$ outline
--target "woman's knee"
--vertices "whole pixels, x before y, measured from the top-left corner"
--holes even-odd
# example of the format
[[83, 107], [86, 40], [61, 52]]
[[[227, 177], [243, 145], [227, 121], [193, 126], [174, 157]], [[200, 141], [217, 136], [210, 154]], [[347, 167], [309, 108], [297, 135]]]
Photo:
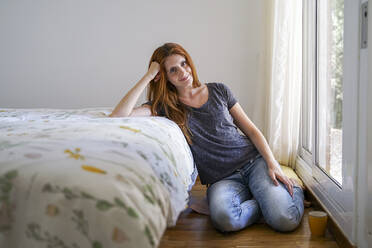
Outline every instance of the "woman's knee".
[[268, 224], [275, 230], [281, 232], [289, 232], [294, 230], [297, 228], [301, 221], [303, 213], [303, 211], [295, 206], [293, 206], [285, 210], [282, 210], [278, 209], [278, 211], [274, 211], [274, 213], [270, 215], [270, 218], [266, 219], [267, 224]]
[[297, 228], [301, 221], [303, 214], [304, 210], [303, 203], [303, 191], [299, 188], [295, 187], [293, 197], [291, 197], [285, 188], [281, 183], [280, 186], [270, 187], [264, 197], [260, 197], [260, 205], [266, 222], [275, 230], [281, 232], [287, 232], [292, 231]]
[[242, 183], [237, 180], [222, 180], [213, 184], [208, 188], [207, 193], [209, 207], [211, 220], [214, 226], [220, 231], [225, 232], [236, 231], [245, 227], [255, 220], [254, 217], [259, 215], [259, 207], [257, 201], [250, 201], [251, 197], [249, 189]]
[[239, 225], [239, 224], [231, 210], [231, 209], [226, 208], [218, 207], [210, 211], [210, 216], [213, 226], [218, 230], [222, 232], [227, 232], [236, 231], [242, 229], [243, 227]]
[[253, 200], [248, 200], [238, 205], [237, 204], [233, 204], [229, 206], [219, 205], [210, 210], [212, 223], [216, 228], [218, 230], [222, 232], [226, 232], [237, 231], [242, 229], [255, 223], [260, 219], [261, 213], [258, 204], [256, 200], [252, 199]]

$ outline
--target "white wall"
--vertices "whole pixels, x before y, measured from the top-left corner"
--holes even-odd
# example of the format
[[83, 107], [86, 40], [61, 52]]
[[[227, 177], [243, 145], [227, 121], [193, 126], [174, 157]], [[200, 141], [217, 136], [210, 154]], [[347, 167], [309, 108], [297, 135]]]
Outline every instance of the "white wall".
[[265, 48], [266, 6], [268, 1], [256, 0], [196, 0], [182, 1], [168, 0], [154, 1], [148, 0], [124, 1], [112, 0], [108, 1], [88, 0], [37, 0], [33, 1], [3, 0], [0, 4], [0, 107], [35, 108], [41, 107], [56, 108], [113, 107], [130, 88], [140, 79], [147, 69], [148, 61], [154, 49], [166, 42], [176, 42], [182, 45], [191, 55], [197, 67], [201, 82], [222, 81], [229, 85], [250, 117], [261, 129], [264, 125], [265, 111], [265, 67], [266, 59]]

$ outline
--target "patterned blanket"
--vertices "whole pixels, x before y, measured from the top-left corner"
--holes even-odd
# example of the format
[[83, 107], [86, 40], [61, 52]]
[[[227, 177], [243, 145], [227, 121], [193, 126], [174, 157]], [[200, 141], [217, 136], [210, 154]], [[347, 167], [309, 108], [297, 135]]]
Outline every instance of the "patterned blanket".
[[142, 247], [156, 247], [166, 227], [174, 225], [179, 215], [187, 206], [188, 192], [195, 180], [195, 170], [191, 152], [182, 133], [176, 124], [165, 118], [160, 117], [108, 118], [109, 109], [89, 109], [67, 110], [45, 109], [0, 109], [0, 247], [22, 248], [61, 247], [65, 248]]

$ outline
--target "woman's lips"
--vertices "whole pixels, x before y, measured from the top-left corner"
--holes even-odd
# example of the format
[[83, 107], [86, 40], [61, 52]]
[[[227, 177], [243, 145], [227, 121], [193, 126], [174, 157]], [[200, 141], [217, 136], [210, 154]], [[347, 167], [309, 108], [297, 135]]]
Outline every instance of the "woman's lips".
[[181, 79], [180, 81], [186, 81], [189, 77], [189, 75], [187, 75], [187, 76]]

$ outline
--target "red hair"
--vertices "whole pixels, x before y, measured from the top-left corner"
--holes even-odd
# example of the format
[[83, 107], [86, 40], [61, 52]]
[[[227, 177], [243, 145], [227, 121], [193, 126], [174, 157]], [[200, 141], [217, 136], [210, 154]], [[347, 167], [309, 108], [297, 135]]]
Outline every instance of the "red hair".
[[175, 122], [181, 129], [189, 144], [191, 144], [190, 131], [187, 124], [187, 117], [188, 111], [186, 107], [179, 99], [176, 87], [167, 79], [167, 75], [164, 63], [167, 57], [176, 54], [183, 56], [190, 67], [192, 72], [193, 80], [192, 86], [196, 88], [202, 85], [201, 84], [198, 79], [195, 67], [190, 56], [183, 47], [175, 43], [165, 43], [165, 44], [157, 48], [154, 52], [150, 60], [149, 67], [153, 61], [154, 61], [160, 64], [160, 69], [159, 73], [160, 77], [156, 83], [153, 79], [150, 83], [149, 90], [147, 96], [148, 100], [152, 102], [151, 111], [153, 115], [157, 115], [157, 109], [164, 109], [166, 117]]

